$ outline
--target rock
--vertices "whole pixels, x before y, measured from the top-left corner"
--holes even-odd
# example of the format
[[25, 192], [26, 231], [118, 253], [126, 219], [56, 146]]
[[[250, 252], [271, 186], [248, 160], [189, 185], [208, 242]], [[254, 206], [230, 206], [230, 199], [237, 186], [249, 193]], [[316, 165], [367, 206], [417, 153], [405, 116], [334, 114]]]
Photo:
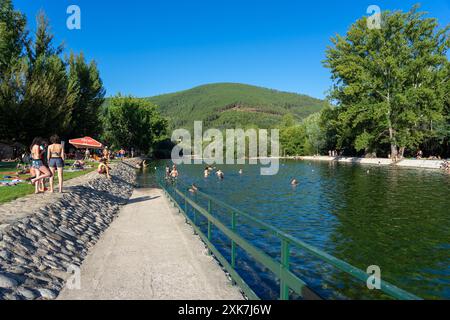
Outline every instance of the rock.
[[4, 249], [5, 250], [0, 250], [0, 257], [4, 259], [5, 260], [9, 260], [11, 257], [12, 256], [10, 252]]
[[37, 290], [41, 296], [42, 298], [50, 300], [56, 299], [57, 295], [54, 291], [48, 289], [42, 288], [37, 288]]
[[22, 275], [27, 272], [26, 271], [23, 267], [19, 266], [13, 266], [9, 268], [8, 267], [8, 272], [13, 273], [11, 274]]
[[71, 230], [68, 229], [63, 227], [59, 227], [59, 230], [64, 233], [67, 234], [72, 237], [75, 238], [77, 237], [76, 233]]
[[37, 298], [37, 295], [30, 289], [23, 287], [19, 287], [16, 291], [19, 295], [23, 296], [25, 299], [29, 300], [33, 300]]
[[16, 287], [18, 284], [18, 282], [12, 278], [4, 274], [1, 274], [0, 272], [0, 288], [3, 288], [8, 289]]
[[22, 257], [15, 255], [17, 256], [14, 256], [15, 261], [19, 264], [24, 265], [26, 265], [28, 260]]

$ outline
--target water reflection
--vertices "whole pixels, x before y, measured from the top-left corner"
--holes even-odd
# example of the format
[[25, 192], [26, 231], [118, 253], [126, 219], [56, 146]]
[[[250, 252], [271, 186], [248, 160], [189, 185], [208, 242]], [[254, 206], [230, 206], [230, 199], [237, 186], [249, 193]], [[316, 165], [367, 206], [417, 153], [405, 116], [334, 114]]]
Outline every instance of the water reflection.
[[[364, 270], [371, 265], [381, 266], [382, 278], [400, 287], [424, 298], [450, 298], [450, 196], [450, 176], [436, 171], [331, 163], [283, 161], [277, 176], [259, 176], [259, 166], [219, 166], [225, 173], [225, 178], [222, 182], [213, 175], [206, 179], [203, 176], [203, 166], [180, 166], [180, 179], [188, 184], [196, 183], [200, 190], [259, 218], [302, 240], [344, 260]], [[350, 278], [300, 251], [294, 251], [293, 270], [326, 298], [374, 298], [373, 294], [368, 291], [364, 284], [354, 282]], [[261, 232], [244, 225], [242, 232], [249, 232], [248, 239], [275, 257], [280, 253], [276, 239], [266, 239]], [[261, 290], [270, 295], [276, 292], [276, 286], [272, 282], [273, 292], [269, 292], [267, 281]], [[297, 187], [292, 187], [289, 182], [295, 177], [301, 182]], [[248, 278], [255, 278], [254, 283], [259, 281], [254, 274]], [[248, 274], [247, 266], [241, 266]], [[243, 175], [238, 173], [243, 168]]]

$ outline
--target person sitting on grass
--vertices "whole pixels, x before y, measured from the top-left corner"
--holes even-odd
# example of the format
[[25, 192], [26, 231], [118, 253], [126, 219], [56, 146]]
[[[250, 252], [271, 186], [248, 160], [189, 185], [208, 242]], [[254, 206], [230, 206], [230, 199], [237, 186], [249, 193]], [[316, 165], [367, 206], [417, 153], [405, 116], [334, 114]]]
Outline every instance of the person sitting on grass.
[[102, 175], [105, 174], [109, 179], [111, 178], [110, 173], [109, 173], [111, 169], [107, 164], [107, 160], [106, 158], [102, 158], [98, 167], [98, 173]]
[[26, 163], [20, 162], [17, 164], [16, 171], [16, 175], [20, 175], [27, 174], [30, 172], [29, 166]]
[[77, 160], [73, 163], [72, 168], [73, 169], [80, 170], [84, 170], [85, 162], [81, 160]]

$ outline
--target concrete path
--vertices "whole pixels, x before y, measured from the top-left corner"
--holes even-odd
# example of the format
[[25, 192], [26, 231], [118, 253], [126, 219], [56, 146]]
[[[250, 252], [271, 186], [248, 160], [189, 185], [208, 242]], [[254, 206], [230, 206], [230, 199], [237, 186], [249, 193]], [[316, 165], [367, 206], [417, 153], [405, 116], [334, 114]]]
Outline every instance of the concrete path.
[[231, 285], [225, 274], [212, 257], [207, 255], [207, 250], [198, 237], [193, 235], [193, 231], [184, 221], [181, 215], [174, 211], [160, 189], [136, 189], [128, 204], [124, 208], [87, 257], [81, 268], [81, 290], [75, 290], [65, 287], [57, 299], [64, 300], [93, 299], [98, 300], [130, 299], [145, 300], [159, 299], [174, 300], [227, 299], [232, 300], [243, 299], [237, 287]]

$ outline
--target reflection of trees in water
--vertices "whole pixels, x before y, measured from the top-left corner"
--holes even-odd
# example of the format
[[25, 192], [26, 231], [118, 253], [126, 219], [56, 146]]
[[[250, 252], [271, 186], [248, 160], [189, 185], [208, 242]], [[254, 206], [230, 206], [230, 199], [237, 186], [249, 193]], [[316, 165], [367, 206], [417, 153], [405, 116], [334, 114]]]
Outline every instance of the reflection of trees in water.
[[[425, 298], [448, 297], [450, 270], [448, 265], [449, 255], [450, 223], [446, 215], [449, 205], [449, 178], [438, 173], [426, 171], [332, 163], [285, 162], [286, 167], [282, 167], [278, 176], [263, 179], [259, 175], [259, 168], [245, 167], [243, 177], [236, 172], [243, 166], [221, 166], [225, 172], [225, 180], [220, 182], [213, 176], [203, 181], [203, 166], [184, 166], [180, 168], [181, 179], [188, 184], [196, 183], [201, 190], [247, 212], [252, 213], [269, 223], [363, 270], [370, 265], [380, 265], [382, 273], [382, 278], [401, 288]], [[369, 292], [365, 283], [358, 281], [300, 250], [293, 250], [292, 271], [303, 279], [324, 298], [381, 298], [379, 293]], [[259, 266], [249, 257], [240, 252], [238, 260], [238, 270], [245, 280], [263, 297], [277, 298], [279, 289], [277, 281], [263, 267]], [[262, 231], [253, 226], [240, 223], [239, 233], [274, 258], [279, 259], [279, 242], [266, 236]], [[229, 240], [214, 232], [215, 240], [225, 256], [229, 258]], [[291, 175], [300, 178], [300, 186], [294, 190], [288, 185]], [[220, 219], [230, 225], [226, 213]]]
[[[346, 179], [353, 183], [343, 183], [338, 201], [344, 205], [335, 213], [339, 221], [330, 240], [335, 249], [334, 255], [364, 270], [371, 265], [381, 266], [382, 278], [401, 288], [425, 298], [442, 298], [448, 284], [449, 269], [441, 263], [449, 260], [449, 251], [443, 246], [450, 238], [449, 221], [445, 215], [448, 210], [445, 199], [445, 183], [435, 183], [441, 177], [428, 172], [401, 169], [371, 168], [369, 174], [365, 173], [367, 169], [359, 166], [347, 170]], [[366, 298], [368, 291], [363, 284], [361, 291], [350, 287], [349, 279], [341, 273], [335, 273], [333, 282], [346, 284], [343, 291], [346, 295], [357, 298]], [[444, 279], [447, 272], [447, 284]]]

